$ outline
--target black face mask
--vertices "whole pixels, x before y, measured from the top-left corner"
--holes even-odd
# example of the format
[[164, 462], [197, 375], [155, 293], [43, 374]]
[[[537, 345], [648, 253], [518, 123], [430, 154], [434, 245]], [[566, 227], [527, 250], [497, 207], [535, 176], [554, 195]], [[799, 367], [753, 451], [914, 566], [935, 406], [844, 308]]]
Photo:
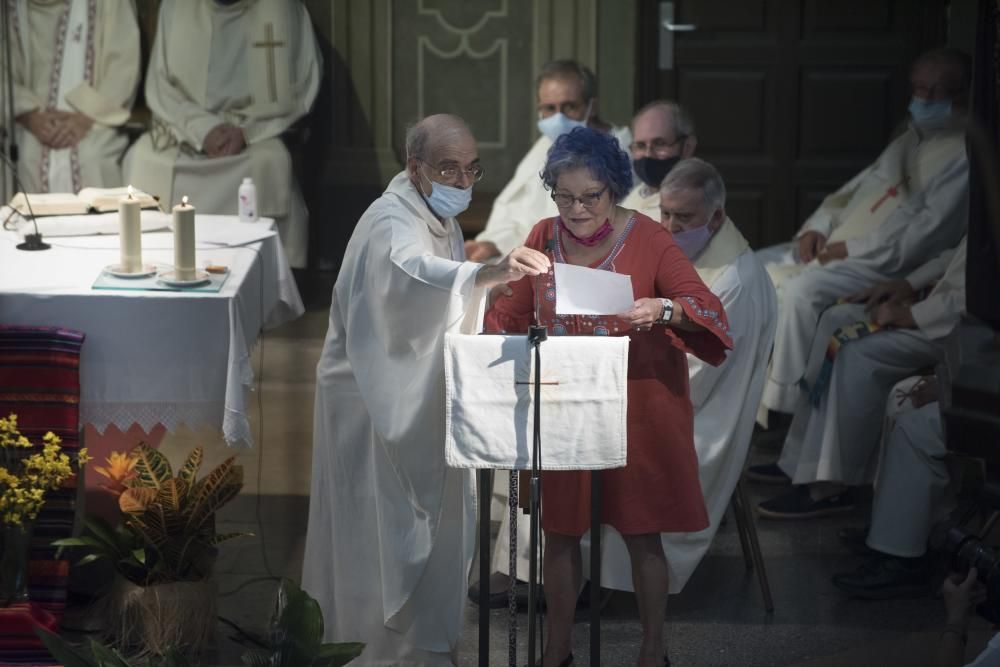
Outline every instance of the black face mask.
[[644, 157], [633, 161], [633, 165], [636, 173], [642, 182], [651, 188], [658, 188], [671, 169], [682, 159], [681, 156], [672, 156], [674, 157], [662, 158]]

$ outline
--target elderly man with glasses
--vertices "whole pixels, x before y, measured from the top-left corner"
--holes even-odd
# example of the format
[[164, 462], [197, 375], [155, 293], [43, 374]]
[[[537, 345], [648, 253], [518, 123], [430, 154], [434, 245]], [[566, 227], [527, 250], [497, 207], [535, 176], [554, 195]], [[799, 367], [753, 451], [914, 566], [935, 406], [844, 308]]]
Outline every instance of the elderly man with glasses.
[[623, 202], [622, 206], [639, 211], [655, 220], [660, 219], [660, 186], [673, 167], [681, 160], [693, 156], [697, 145], [694, 124], [688, 114], [675, 102], [661, 100], [648, 103], [634, 115], [631, 126], [633, 140], [629, 146], [634, 171], [640, 181]]
[[446, 332], [475, 333], [475, 321], [485, 289], [547, 271], [551, 263], [543, 253], [520, 246], [495, 265], [465, 261], [461, 232], [454, 217], [467, 208], [473, 185], [482, 175], [476, 143], [466, 124], [455, 116], [435, 114], [408, 130], [406, 167], [368, 209], [353, 231], [334, 290], [327, 337], [317, 371], [311, 498], [302, 582], [323, 608], [327, 640], [365, 642], [366, 648], [354, 665], [455, 664], [466, 580], [474, 546], [474, 517], [470, 473], [445, 467], [445, 401], [443, 343]]
[[544, 65], [537, 79], [537, 99], [538, 129], [541, 135], [516, 168], [514, 176], [496, 198], [485, 228], [475, 239], [466, 242], [466, 254], [472, 261], [484, 261], [500, 257], [521, 244], [539, 219], [556, 214], [556, 210], [539, 177], [549, 150], [558, 137], [576, 127], [585, 126], [614, 135], [622, 146], [628, 145], [630, 138], [629, 129], [611, 126], [598, 118], [597, 78], [589, 68], [570, 60], [556, 60]]

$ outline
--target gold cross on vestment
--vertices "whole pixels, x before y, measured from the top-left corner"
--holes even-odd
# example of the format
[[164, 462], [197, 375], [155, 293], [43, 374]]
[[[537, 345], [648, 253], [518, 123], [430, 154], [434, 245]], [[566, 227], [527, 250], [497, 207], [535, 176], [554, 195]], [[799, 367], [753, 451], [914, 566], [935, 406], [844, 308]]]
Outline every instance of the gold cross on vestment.
[[265, 41], [252, 43], [254, 48], [267, 48], [267, 67], [268, 87], [271, 102], [277, 102], [276, 67], [275, 69], [274, 49], [278, 47], [284, 46], [284, 42], [274, 40], [274, 33], [273, 24], [269, 22], [266, 25], [266, 34]]

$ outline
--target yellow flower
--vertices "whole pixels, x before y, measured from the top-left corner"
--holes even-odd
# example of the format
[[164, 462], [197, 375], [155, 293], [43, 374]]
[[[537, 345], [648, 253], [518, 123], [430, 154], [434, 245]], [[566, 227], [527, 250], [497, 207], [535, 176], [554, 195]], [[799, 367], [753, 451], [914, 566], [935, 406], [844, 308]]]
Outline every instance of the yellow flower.
[[83, 447], [78, 450], [77, 457], [77, 464], [81, 466], [86, 464], [94, 458], [89, 456], [89, 452], [87, 447]]
[[106, 458], [107, 466], [91, 466], [95, 471], [108, 479], [109, 483], [99, 485], [117, 495], [120, 495], [126, 487], [126, 482], [135, 476], [134, 468], [138, 459], [129, 452], [113, 452]]

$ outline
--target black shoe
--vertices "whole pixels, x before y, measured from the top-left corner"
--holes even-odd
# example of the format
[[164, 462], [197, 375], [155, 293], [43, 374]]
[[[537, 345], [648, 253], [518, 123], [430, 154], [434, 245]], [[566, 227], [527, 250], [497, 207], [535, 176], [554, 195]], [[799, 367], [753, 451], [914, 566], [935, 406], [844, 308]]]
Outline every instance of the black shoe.
[[778, 484], [783, 485], [791, 483], [791, 478], [781, 470], [777, 463], [757, 465], [748, 467], [744, 474], [745, 478], [750, 481], [767, 484]]
[[[491, 592], [488, 599], [488, 607], [492, 609], [504, 608], [508, 607], [508, 589], [503, 591]], [[527, 606], [527, 585], [519, 580], [515, 587], [516, 601], [519, 608]], [[478, 605], [479, 601], [480, 590], [479, 581], [470, 585], [468, 589], [468, 596], [471, 601]]]
[[808, 485], [800, 485], [795, 487], [789, 492], [758, 504], [758, 513], [762, 518], [792, 520], [799, 519], [816, 518], [853, 510], [855, 506], [849, 490], [822, 500], [813, 500], [810, 495]]
[[867, 556], [876, 555], [880, 553], [868, 546], [866, 542], [870, 526], [862, 527], [845, 527], [837, 531], [838, 539], [855, 554]]
[[931, 569], [927, 558], [901, 558], [878, 553], [870, 558], [853, 572], [836, 574], [832, 577], [832, 583], [839, 589], [855, 597], [873, 600], [879, 600], [903, 597], [920, 597], [930, 593]]

